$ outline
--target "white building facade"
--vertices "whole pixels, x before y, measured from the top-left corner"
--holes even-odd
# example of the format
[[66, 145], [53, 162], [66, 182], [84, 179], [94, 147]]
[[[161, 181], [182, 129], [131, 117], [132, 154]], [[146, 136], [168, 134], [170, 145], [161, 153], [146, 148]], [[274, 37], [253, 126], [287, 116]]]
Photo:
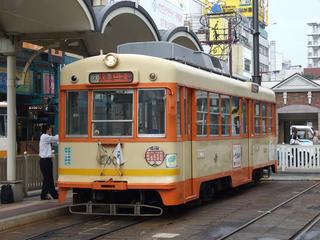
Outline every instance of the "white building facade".
[[308, 68], [320, 68], [320, 21], [316, 21], [308, 23], [309, 29], [309, 33], [307, 34], [308, 38], [308, 42], [307, 46], [308, 52]]

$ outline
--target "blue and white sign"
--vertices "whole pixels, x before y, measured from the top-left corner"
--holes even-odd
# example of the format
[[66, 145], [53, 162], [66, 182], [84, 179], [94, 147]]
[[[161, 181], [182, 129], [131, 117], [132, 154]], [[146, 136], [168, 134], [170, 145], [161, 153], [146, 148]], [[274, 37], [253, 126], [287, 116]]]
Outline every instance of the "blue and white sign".
[[72, 150], [71, 152], [71, 147], [64, 147], [64, 165], [67, 166], [71, 165], [71, 156]]
[[168, 168], [176, 168], [177, 166], [177, 155], [175, 154], [167, 154], [165, 160], [167, 169]]

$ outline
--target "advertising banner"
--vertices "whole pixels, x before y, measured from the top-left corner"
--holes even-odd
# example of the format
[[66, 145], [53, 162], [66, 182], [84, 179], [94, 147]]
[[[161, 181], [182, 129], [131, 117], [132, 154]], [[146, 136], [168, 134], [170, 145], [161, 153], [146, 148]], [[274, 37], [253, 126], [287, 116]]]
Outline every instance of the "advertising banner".
[[[252, 17], [253, 15], [253, 0], [228, 0], [220, 1], [204, 0], [205, 5], [207, 6], [205, 11], [207, 12], [205, 13], [212, 12], [212, 9], [221, 9], [221, 12], [226, 12], [239, 11], [243, 16], [248, 17]], [[268, 25], [268, 0], [259, 0], [259, 20], [262, 24]]]

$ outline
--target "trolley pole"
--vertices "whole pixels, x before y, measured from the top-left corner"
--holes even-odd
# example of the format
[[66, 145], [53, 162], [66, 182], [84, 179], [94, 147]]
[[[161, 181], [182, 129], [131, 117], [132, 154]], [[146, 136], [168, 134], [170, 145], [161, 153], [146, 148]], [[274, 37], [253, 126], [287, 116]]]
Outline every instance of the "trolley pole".
[[260, 36], [259, 29], [259, 0], [253, 0], [253, 72], [252, 81], [257, 84], [260, 85], [261, 85], [261, 81], [260, 70], [259, 65], [260, 67], [259, 60], [259, 34]]

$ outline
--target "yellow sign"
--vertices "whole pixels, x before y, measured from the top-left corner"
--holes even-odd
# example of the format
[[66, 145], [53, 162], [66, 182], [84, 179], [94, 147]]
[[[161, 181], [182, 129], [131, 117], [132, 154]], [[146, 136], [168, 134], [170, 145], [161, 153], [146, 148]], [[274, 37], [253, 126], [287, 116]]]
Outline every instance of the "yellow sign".
[[214, 19], [210, 19], [209, 22], [210, 29], [209, 34], [209, 41], [216, 43], [211, 47], [210, 52], [212, 55], [217, 57], [221, 59], [225, 59], [227, 54], [228, 48], [226, 42], [227, 44], [228, 38], [228, 22], [226, 19], [222, 18], [218, 18]]
[[[226, 0], [222, 1], [218, 1], [214, 4], [218, 4], [224, 13], [228, 12], [239, 11], [243, 16], [248, 17], [252, 17], [253, 15], [253, 0]], [[268, 0], [259, 0], [259, 21], [265, 24], [266, 25], [268, 25]], [[203, 0], [204, 4], [206, 5], [205, 9], [205, 13], [207, 13], [211, 12], [211, 11], [213, 4], [211, 3], [207, 0]]]

